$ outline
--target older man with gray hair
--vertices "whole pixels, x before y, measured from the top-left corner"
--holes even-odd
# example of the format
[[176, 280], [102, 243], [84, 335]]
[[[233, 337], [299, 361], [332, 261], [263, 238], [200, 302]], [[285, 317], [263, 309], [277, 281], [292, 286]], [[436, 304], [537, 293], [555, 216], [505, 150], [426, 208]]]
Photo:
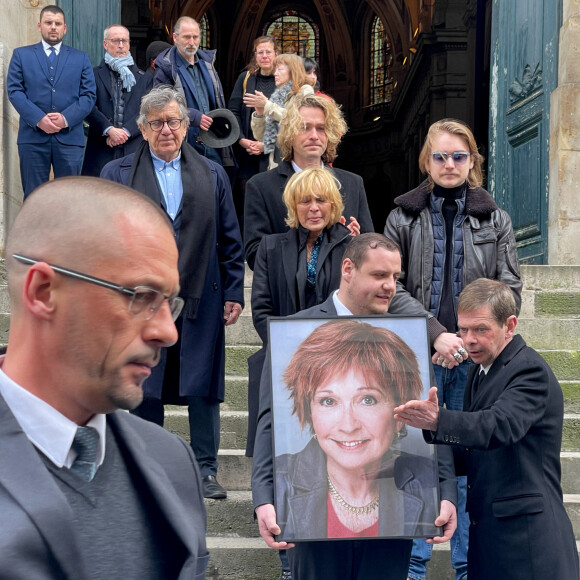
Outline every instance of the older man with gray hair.
[[142, 417], [162, 425], [164, 417], [163, 403], [188, 404], [191, 444], [200, 466], [205, 497], [219, 499], [226, 497], [226, 492], [217, 481], [217, 455], [219, 444], [219, 405], [225, 398], [225, 327], [236, 322], [243, 307], [243, 286], [244, 268], [241, 239], [228, 178], [220, 165], [199, 154], [185, 141], [189, 124], [188, 110], [184, 97], [172, 87], [161, 84], [142, 99], [138, 124], [145, 141], [135, 153], [107, 164], [100, 177], [130, 186], [148, 197], [163, 208], [172, 221], [179, 252], [180, 296], [186, 301], [183, 312], [176, 322], [179, 332], [179, 339], [176, 345], [164, 350], [161, 362], [144, 386], [145, 400], [134, 412]]
[[87, 145], [81, 174], [98, 177], [105, 164], [113, 160], [135, 152], [142, 140], [141, 133], [137, 125], [137, 120], [141, 99], [153, 86], [152, 76], [147, 74], [135, 65], [130, 52], [130, 37], [129, 30], [123, 26], [115, 24], [105, 28], [103, 36], [104, 58], [99, 65], [93, 69], [97, 94], [96, 103], [86, 120], [89, 124]]

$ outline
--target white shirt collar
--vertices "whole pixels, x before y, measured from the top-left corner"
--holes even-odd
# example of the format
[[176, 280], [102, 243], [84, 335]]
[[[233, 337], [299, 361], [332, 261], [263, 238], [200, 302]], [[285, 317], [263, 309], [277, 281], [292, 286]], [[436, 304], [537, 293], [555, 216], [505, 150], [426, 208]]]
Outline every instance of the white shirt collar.
[[[42, 40], [43, 49], [47, 56], [49, 55], [51, 46], [46, 41]], [[62, 45], [62, 41], [55, 45], [54, 44], [55, 54], [58, 56], [60, 52]]]
[[[291, 160], [291, 164], [295, 173], [298, 173], [302, 171], [302, 169], [293, 161], [295, 160]], [[321, 159], [321, 167], [324, 168], [324, 164]]]
[[485, 375], [487, 375], [493, 363], [487, 366], [480, 365], [480, 371], [483, 371]]
[[335, 290], [332, 295], [333, 301], [338, 316], [352, 316], [352, 312], [340, 301], [338, 294], [339, 290]]
[[[31, 393], [16, 383], [0, 369], [0, 393], [31, 443], [52, 461], [59, 468], [65, 467], [70, 468], [76, 457], [76, 452], [71, 448], [78, 426], [46, 402]], [[100, 414], [94, 416], [87, 424], [97, 430], [99, 434], [99, 449], [97, 457], [98, 466], [102, 464], [105, 455], [106, 415]]]

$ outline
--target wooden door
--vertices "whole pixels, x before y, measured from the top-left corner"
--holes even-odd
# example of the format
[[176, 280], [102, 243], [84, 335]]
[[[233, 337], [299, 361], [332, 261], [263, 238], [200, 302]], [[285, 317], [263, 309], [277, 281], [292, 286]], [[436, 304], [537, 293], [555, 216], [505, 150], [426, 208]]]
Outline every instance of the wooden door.
[[108, 26], [121, 23], [121, 0], [61, 0], [55, 3], [64, 11], [67, 25], [67, 32], [64, 42], [75, 48], [87, 52], [93, 65], [97, 66], [104, 57], [103, 38], [103, 31]]
[[521, 263], [542, 264], [547, 263], [550, 95], [557, 85], [558, 39], [562, 16], [562, 0], [493, 0], [491, 56], [488, 188], [498, 204], [511, 215]]

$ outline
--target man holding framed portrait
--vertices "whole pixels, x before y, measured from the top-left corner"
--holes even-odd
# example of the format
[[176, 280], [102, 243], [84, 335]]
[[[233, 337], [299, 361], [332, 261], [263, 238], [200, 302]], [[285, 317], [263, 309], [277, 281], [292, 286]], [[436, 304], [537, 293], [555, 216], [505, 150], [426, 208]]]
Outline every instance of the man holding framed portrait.
[[[294, 548], [288, 551], [293, 578], [301, 580], [363, 578], [367, 580], [406, 580], [411, 549], [411, 537], [433, 535], [428, 541], [435, 543], [448, 541], [456, 526], [456, 486], [452, 456], [447, 453], [439, 454], [438, 469], [441, 504], [439, 516], [430, 522], [431, 529], [428, 533], [423, 525], [424, 506], [420, 508], [414, 524], [403, 519], [398, 525], [401, 529], [397, 533], [377, 531], [374, 539], [328, 540], [329, 519], [316, 514], [312, 515], [306, 505], [299, 509], [293, 520], [313, 518], [319, 519], [317, 533], [326, 526], [326, 535], [317, 536], [318, 541], [281, 541], [276, 537], [283, 532], [278, 523], [288, 524], [287, 514], [281, 513], [282, 519], [278, 522], [278, 515], [274, 507], [274, 457], [272, 445], [272, 418], [271, 363], [268, 357], [262, 377], [260, 409], [252, 478], [253, 499], [261, 535], [269, 547], [277, 549]], [[326, 302], [297, 314], [295, 318], [325, 318], [339, 316], [386, 314], [396, 289], [396, 282], [401, 266], [398, 246], [380, 234], [364, 234], [352, 240], [345, 252], [340, 287]], [[355, 498], [349, 495], [349, 485], [338, 479], [331, 460], [329, 472], [324, 461], [318, 461], [319, 468], [336, 481], [331, 480], [335, 492], [350, 507], [371, 507], [378, 495], [380, 504], [381, 486], [372, 481], [362, 487], [366, 497]], [[318, 403], [330, 407], [340, 398], [353, 402], [345, 391], [346, 385], [333, 384], [333, 393], [323, 393], [318, 390]], [[391, 445], [384, 444], [376, 453], [375, 464], [378, 470], [388, 469], [382, 457], [388, 454], [398, 430], [395, 420], [389, 419], [391, 427]], [[333, 507], [341, 502], [332, 492], [324, 473], [317, 478], [319, 485], [318, 496], [332, 502]], [[360, 406], [372, 406], [386, 390], [375, 384], [371, 384], [374, 393], [367, 392], [357, 400]], [[412, 502], [414, 494], [400, 482], [392, 484]], [[410, 468], [412, 481], [420, 482], [423, 477], [414, 463]], [[344, 448], [368, 439], [365, 434], [361, 439], [341, 440]], [[389, 465], [391, 478], [398, 479], [394, 459]], [[375, 370], [363, 373], [363, 379], [379, 376]], [[393, 403], [386, 394], [381, 400], [385, 407]], [[432, 494], [434, 489], [431, 478], [424, 487]], [[351, 528], [369, 528], [363, 522]], [[442, 527], [442, 534], [436, 536], [435, 527]], [[374, 517], [369, 515], [366, 522], [372, 526]], [[330, 373], [323, 387], [329, 388]], [[308, 474], [308, 464], [306, 470], [300, 468], [299, 473]], [[338, 517], [339, 522], [344, 525], [346, 519]], [[317, 445], [323, 454], [321, 443], [317, 441]], [[286, 457], [288, 467], [292, 460]]]

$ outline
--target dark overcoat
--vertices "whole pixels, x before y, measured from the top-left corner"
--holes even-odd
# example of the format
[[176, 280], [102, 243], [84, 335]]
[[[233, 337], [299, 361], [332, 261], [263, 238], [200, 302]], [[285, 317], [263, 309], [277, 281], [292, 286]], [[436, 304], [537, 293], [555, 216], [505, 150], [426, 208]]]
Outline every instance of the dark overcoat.
[[[209, 165], [215, 197], [215, 225], [208, 264], [200, 263], [196, 270], [191, 272], [180, 272], [180, 276], [195, 277], [203, 276], [205, 280], [196, 318], [183, 317], [181, 333], [180, 379], [179, 392], [180, 396], [202, 396], [223, 402], [225, 393], [225, 332], [223, 316], [224, 304], [228, 300], [244, 305], [243, 290], [244, 267], [240, 234], [228, 178], [220, 165], [198, 154], [186, 142], [181, 147], [189, 147], [189, 153], [197, 156]], [[124, 158], [110, 162], [103, 170], [101, 177], [127, 185], [130, 179], [134, 153]], [[144, 385], [145, 397], [161, 398], [166, 357], [164, 348], [161, 362], [154, 368], [151, 376]], [[174, 223], [174, 230], [179, 230], [182, 224], [179, 218], [183, 205], [192, 202], [194, 183], [184, 185], [182, 202]], [[198, 227], [194, 217], [193, 223], [187, 227]], [[159, 195], [163, 207], [163, 196]]]
[[537, 580], [548, 578], [563, 580], [578, 580], [578, 556], [573, 530], [562, 501], [560, 454], [563, 418], [563, 397], [561, 389], [551, 369], [537, 352], [527, 346], [520, 335], [515, 335], [493, 363], [487, 376], [474, 393], [473, 374], [468, 378], [463, 412], [440, 409], [438, 429], [435, 433], [423, 432], [429, 442], [458, 445], [465, 462], [468, 483], [466, 508], [470, 517], [468, 576], [470, 580], [508, 579], [515, 580]]
[[136, 151], [143, 139], [137, 123], [140, 108], [141, 98], [150, 91], [153, 85], [153, 77], [143, 72], [135, 65], [129, 67], [135, 78], [136, 82], [130, 92], [124, 91], [124, 101], [123, 126], [130, 133], [130, 137], [124, 144], [114, 147], [109, 147], [103, 134], [104, 130], [114, 125], [115, 106], [111, 75], [111, 70], [103, 59], [99, 66], [93, 69], [96, 86], [97, 96], [95, 105], [86, 119], [89, 125], [86, 150], [82, 170], [82, 175], [98, 177], [104, 165], [114, 159], [118, 159]]

